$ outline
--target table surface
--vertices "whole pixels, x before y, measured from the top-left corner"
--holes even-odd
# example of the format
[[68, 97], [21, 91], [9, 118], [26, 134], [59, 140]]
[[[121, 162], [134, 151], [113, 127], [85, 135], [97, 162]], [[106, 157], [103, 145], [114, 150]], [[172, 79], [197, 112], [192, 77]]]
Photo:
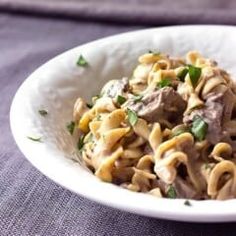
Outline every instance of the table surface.
[[126, 235], [144, 236], [161, 235], [167, 236], [176, 235], [235, 235], [236, 223], [214, 224], [205, 224], [183, 223], [150, 218], [123, 212], [92, 202], [65, 189], [56, 184], [42, 174], [27, 161], [14, 142], [9, 125], [9, 115], [10, 105], [16, 91], [25, 78], [40, 65], [61, 52], [92, 40], [118, 33], [143, 28], [143, 26], [138, 26], [76, 21], [71, 20], [6, 14], [1, 13], [0, 18], [0, 235], [48, 235], [82, 235]]

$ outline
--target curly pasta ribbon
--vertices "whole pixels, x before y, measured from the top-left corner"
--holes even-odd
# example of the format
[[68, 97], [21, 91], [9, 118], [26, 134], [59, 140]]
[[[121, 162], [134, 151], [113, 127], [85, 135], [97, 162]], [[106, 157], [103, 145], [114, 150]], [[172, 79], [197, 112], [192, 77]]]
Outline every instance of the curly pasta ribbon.
[[231, 190], [233, 194], [234, 195], [235, 195], [236, 187], [236, 169], [234, 163], [226, 160], [224, 160], [215, 165], [215, 166], [212, 170], [209, 177], [208, 184], [207, 193], [214, 199], [219, 191], [218, 187], [220, 180], [220, 179], [223, 175], [223, 174], [227, 173], [231, 176], [232, 180]]

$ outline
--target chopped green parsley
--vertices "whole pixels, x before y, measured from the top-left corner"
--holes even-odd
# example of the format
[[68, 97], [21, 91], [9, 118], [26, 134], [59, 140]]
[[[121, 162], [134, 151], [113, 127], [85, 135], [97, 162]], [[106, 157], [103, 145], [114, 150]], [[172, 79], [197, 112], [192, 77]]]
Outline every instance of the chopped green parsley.
[[133, 126], [137, 123], [138, 119], [138, 117], [136, 113], [130, 109], [129, 108], [127, 109], [128, 119], [129, 123]]
[[79, 66], [84, 67], [88, 66], [88, 63], [83, 56], [84, 55], [80, 55], [78, 59], [76, 64]]

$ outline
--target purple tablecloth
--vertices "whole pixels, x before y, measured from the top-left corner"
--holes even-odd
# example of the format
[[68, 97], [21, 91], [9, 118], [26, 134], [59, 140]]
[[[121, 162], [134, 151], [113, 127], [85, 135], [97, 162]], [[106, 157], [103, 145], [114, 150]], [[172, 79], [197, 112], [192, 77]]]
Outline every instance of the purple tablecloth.
[[236, 0], [153, 0], [36, 0], [0, 0], [0, 11], [28, 13], [32, 14], [57, 16], [83, 20], [97, 20], [107, 22], [126, 23], [153, 25], [182, 24], [204, 24], [208, 23], [221, 24], [236, 24], [236, 16], [235, 12], [236, 8]]
[[166, 236], [177, 235], [235, 235], [236, 224], [232, 223], [224, 224], [202, 224], [184, 223], [153, 219], [119, 211], [87, 200], [59, 186], [44, 176], [27, 161], [21, 153], [14, 142], [9, 125], [9, 111], [11, 102], [16, 91], [20, 85], [29, 74], [40, 65], [61, 52], [83, 43], [102, 37], [130, 30], [143, 28], [139, 26], [87, 22], [18, 15], [9, 15], [3, 12], [0, 16], [0, 235], [6, 236], [17, 235], [25, 236], [38, 235], [44, 235], [48, 236], [55, 235], [82, 236], [86, 235], [97, 236], [105, 235], [112, 236], [128, 236], [132, 235], [143, 236], [162, 235]]

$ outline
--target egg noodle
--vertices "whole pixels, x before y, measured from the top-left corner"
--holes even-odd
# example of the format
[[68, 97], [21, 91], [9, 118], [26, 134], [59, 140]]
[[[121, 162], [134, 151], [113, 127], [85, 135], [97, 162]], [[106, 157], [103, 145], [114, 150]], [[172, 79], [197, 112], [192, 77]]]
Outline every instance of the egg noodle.
[[103, 181], [110, 182], [133, 191], [153, 194], [158, 197], [198, 199], [228, 199], [236, 197], [236, 88], [233, 81], [227, 72], [217, 66], [216, 62], [202, 57], [197, 51], [189, 51], [184, 58], [174, 58], [164, 54], [151, 51], [139, 57], [139, 63], [130, 78], [123, 78], [119, 80], [111, 80], [104, 86], [99, 95], [92, 98], [92, 104], [87, 104], [82, 98], [78, 98], [74, 106], [74, 121], [80, 133], [79, 144], [80, 153], [83, 160], [96, 176]]

